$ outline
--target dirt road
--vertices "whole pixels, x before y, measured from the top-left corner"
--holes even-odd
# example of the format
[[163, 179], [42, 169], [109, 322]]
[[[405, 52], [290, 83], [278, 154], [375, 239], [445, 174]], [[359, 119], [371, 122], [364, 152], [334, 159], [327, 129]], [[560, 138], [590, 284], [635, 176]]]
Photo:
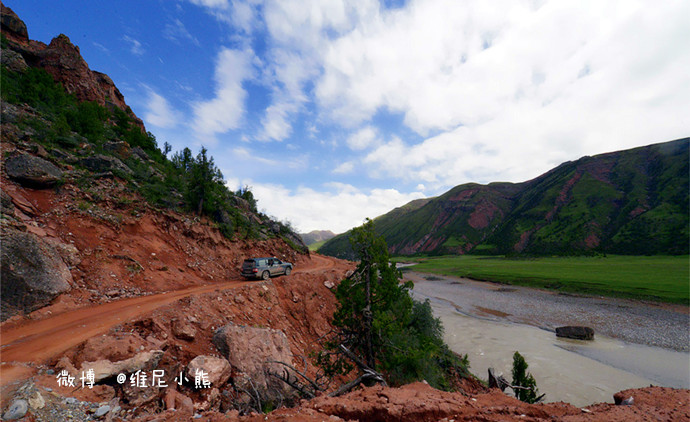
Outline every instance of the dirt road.
[[[41, 364], [90, 338], [104, 333], [114, 326], [121, 324], [185, 297], [244, 286], [248, 283], [260, 283], [241, 280], [223, 282], [193, 287], [164, 293], [125, 299], [99, 305], [90, 306], [54, 315], [44, 319], [20, 324], [15, 327], [2, 328], [0, 340], [1, 344], [0, 351], [0, 387], [4, 387], [20, 379], [24, 379], [34, 372], [33, 365]], [[313, 273], [326, 270], [334, 266], [334, 262], [329, 258], [314, 254], [305, 266], [296, 269], [295, 272]]]

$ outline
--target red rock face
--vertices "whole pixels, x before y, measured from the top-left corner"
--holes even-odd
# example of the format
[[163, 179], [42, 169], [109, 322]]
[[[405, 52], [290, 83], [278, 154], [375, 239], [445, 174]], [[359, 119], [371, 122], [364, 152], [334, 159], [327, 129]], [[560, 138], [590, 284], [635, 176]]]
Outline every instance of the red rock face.
[[28, 42], [28, 32], [26, 26], [22, 20], [15, 14], [13, 10], [5, 6], [0, 1], [2, 31], [4, 36], [10, 39], [15, 39], [13, 40]]
[[472, 213], [469, 218], [468, 223], [472, 228], [479, 230], [486, 228], [494, 217], [495, 213], [500, 213], [500, 209], [494, 204], [486, 200], [480, 202], [476, 208]]
[[29, 39], [25, 24], [11, 9], [1, 5], [1, 12], [2, 33], [7, 37], [11, 49], [21, 54], [29, 66], [41, 68], [47, 71], [56, 81], [61, 83], [69, 93], [73, 94], [81, 101], [93, 101], [103, 106], [110, 108], [116, 107], [126, 112], [134, 121], [136, 125], [145, 131], [144, 123], [131, 110], [125, 102], [124, 97], [109, 77], [103, 73], [92, 71], [80, 53], [79, 47], [74, 45], [66, 35], [62, 34], [53, 39], [49, 45]]

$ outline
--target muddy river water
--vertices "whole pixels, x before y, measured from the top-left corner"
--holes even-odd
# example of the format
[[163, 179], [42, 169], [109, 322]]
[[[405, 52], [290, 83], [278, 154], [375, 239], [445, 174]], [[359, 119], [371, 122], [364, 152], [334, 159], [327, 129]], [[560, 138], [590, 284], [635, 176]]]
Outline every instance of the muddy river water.
[[[525, 358], [541, 393], [546, 393], [545, 402], [564, 401], [581, 407], [598, 402], [613, 402], [613, 394], [621, 390], [656, 385], [679, 388], [690, 388], [690, 322], [687, 307], [662, 305], [623, 300], [564, 295], [534, 289], [500, 285], [447, 277], [434, 277], [407, 271], [405, 277], [415, 282], [414, 295], [419, 300], [429, 299], [435, 314], [443, 321], [446, 342], [455, 352], [468, 355], [472, 373], [486, 381], [488, 368], [492, 367], [510, 382], [513, 352], [519, 351]], [[562, 325], [585, 325], [595, 328], [595, 341], [585, 341], [562, 339], [555, 336], [554, 328]]]

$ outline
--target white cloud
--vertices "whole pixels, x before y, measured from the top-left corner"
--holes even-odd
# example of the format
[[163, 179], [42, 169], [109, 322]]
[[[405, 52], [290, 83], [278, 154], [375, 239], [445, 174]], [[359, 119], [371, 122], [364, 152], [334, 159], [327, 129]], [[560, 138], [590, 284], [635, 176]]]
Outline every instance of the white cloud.
[[161, 128], [172, 128], [178, 125], [181, 119], [181, 113], [171, 107], [167, 100], [148, 86], [143, 86], [148, 92], [148, 98], [146, 104], [147, 109], [144, 115], [145, 122]]
[[344, 162], [336, 167], [333, 171], [334, 174], [346, 174], [351, 173], [354, 169], [354, 163], [352, 162]]
[[[345, 127], [369, 122], [381, 110], [403, 114], [405, 124], [419, 134], [440, 133], [416, 144], [394, 137], [365, 154], [364, 163], [373, 177], [395, 177], [436, 187], [454, 185], [470, 181], [527, 180], [569, 159], [687, 136], [690, 89], [690, 46], [684, 41], [690, 37], [690, 28], [683, 21], [690, 12], [690, 3], [677, 1], [660, 5], [647, 2], [548, 2], [535, 10], [531, 2], [494, 2], [470, 1], [461, 8], [453, 1], [412, 1], [407, 7], [361, 19], [353, 30], [333, 40], [323, 61], [323, 74], [317, 83], [316, 94], [323, 111]], [[354, 136], [347, 142], [352, 149], [365, 148]]]
[[[244, 8], [241, 18], [224, 20], [246, 34], [265, 37], [267, 49], [261, 58], [262, 80], [271, 92], [271, 104], [265, 109], [257, 139], [289, 140], [300, 113], [313, 111], [313, 120], [305, 123], [310, 138], [319, 130], [326, 137], [318, 140], [323, 148], [335, 141], [332, 124], [355, 132], [345, 141], [356, 156], [336, 167], [333, 174], [350, 174], [356, 166], [371, 177], [401, 180], [431, 192], [466, 182], [519, 181], [530, 179], [566, 160], [688, 136], [690, 97], [690, 27], [686, 22], [690, 12], [690, 1], [587, 1], [479, 0], [411, 0], [395, 10], [387, 10], [376, 0], [354, 0], [231, 2], [194, 0], [223, 13]], [[389, 115], [402, 116], [405, 129], [385, 120]], [[309, 191], [287, 191], [289, 197]], [[328, 200], [330, 193], [313, 199]], [[406, 136], [409, 128], [417, 135]]]
[[225, 48], [218, 54], [215, 72], [215, 78], [216, 87], [215, 98], [207, 101], [193, 103], [194, 118], [193, 127], [200, 137], [208, 136], [212, 137], [218, 133], [224, 133], [230, 130], [238, 128], [245, 110], [245, 100], [247, 93], [242, 86], [243, 81], [252, 78], [252, 63], [253, 53], [248, 50], [236, 50]]
[[165, 38], [178, 43], [184, 40], [190, 41], [197, 46], [201, 46], [199, 40], [191, 34], [181, 20], [175, 19], [173, 22], [167, 23], [163, 31], [163, 34]]
[[292, 131], [292, 127], [289, 121], [288, 114], [296, 109], [296, 105], [292, 103], [277, 103], [268, 107], [265, 115], [262, 119], [261, 122], [263, 129], [257, 139], [264, 141], [272, 140], [281, 141], [291, 135]]
[[145, 51], [140, 41], [137, 40], [129, 36], [125, 35], [122, 39], [128, 43], [130, 44], [130, 52], [135, 55], [140, 56], [142, 56], [145, 52]]
[[377, 139], [378, 135], [376, 128], [371, 126], [366, 126], [355, 133], [348, 138], [347, 141], [348, 146], [353, 150], [363, 150], [368, 148], [372, 146], [377, 143]]
[[292, 190], [280, 185], [252, 183], [251, 181], [243, 183], [249, 185], [258, 201], [259, 209], [265, 209], [268, 214], [277, 215], [281, 218], [289, 220], [299, 232], [308, 232], [314, 230], [331, 230], [337, 233], [344, 232], [363, 223], [365, 218], [374, 218], [411, 201], [423, 197], [420, 192], [403, 193], [393, 189], [381, 189], [361, 190], [353, 186], [345, 184], [330, 184], [324, 187], [330, 191], [318, 191], [303, 187]]

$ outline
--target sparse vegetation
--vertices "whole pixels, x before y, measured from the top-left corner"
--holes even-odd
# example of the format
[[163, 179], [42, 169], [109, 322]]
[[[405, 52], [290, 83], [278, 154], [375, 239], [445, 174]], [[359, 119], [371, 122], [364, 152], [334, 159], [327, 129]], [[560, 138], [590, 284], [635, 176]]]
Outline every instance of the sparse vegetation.
[[[24, 72], [13, 72], [2, 66], [2, 99], [12, 104], [27, 104], [38, 112], [39, 117], [24, 118], [18, 125], [32, 128], [38, 134], [32, 138], [45, 146], [48, 151], [57, 150], [77, 157], [95, 153], [115, 156], [132, 170], [132, 175], [116, 169], [110, 171], [117, 177], [127, 182], [129, 191], [140, 193], [152, 206], [191, 212], [209, 217], [227, 238], [281, 237], [294, 249], [306, 252], [289, 223], [275, 222], [257, 211], [257, 202], [248, 186], [232, 193], [224, 184], [223, 176], [204, 146], [195, 157], [189, 147], [166, 158], [172, 147], [164, 142], [164, 152], [159, 149], [157, 139], [152, 133], [143, 131], [132, 118], [131, 111], [124, 111], [116, 107], [107, 108], [92, 102], [81, 102], [71, 95], [44, 70], [30, 67]], [[106, 143], [125, 141], [131, 152], [123, 155], [106, 148]], [[89, 171], [84, 170], [75, 182], [83, 189], [92, 184]], [[117, 206], [126, 207], [126, 202], [119, 201]], [[255, 214], [258, 218], [249, 218], [247, 214]], [[86, 204], [81, 204], [80, 209], [87, 210]], [[82, 169], [77, 161], [76, 167]]]

